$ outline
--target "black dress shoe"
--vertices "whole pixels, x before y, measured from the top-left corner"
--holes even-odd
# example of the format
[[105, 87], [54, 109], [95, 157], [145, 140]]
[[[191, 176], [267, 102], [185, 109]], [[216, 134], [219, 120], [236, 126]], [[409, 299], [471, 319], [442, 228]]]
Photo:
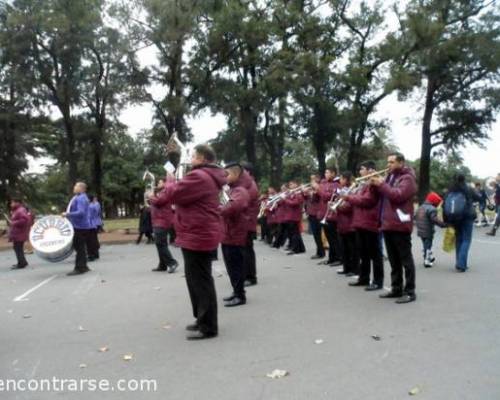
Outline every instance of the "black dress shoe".
[[175, 262], [168, 266], [167, 271], [169, 273], [174, 273], [178, 267], [178, 264], [176, 260]]
[[244, 285], [244, 287], [247, 287], [257, 285], [257, 280], [245, 280]]
[[363, 286], [369, 286], [369, 284], [364, 282], [356, 281], [354, 282], [349, 282], [348, 285], [351, 286], [355, 287], [358, 286], [356, 287]]
[[395, 301], [395, 303], [399, 304], [403, 304], [412, 302], [416, 300], [416, 294], [404, 294], [403, 296]]
[[287, 255], [295, 255], [296, 253], [292, 251], [290, 251], [285, 254]]
[[198, 340], [208, 339], [213, 338], [217, 336], [217, 333], [205, 333], [200, 331], [196, 331], [194, 332], [190, 332], [186, 337], [186, 339], [191, 341]]
[[365, 291], [372, 291], [381, 290], [383, 287], [383, 285], [373, 284], [369, 284], [365, 289]]
[[23, 269], [29, 264], [24, 264], [26, 265], [13, 265], [11, 268], [12, 270]]
[[379, 295], [380, 298], [399, 298], [403, 296], [404, 295], [400, 292], [389, 291], [389, 292]]
[[346, 274], [346, 271], [342, 269], [342, 270], [335, 271], [338, 273], [336, 274]]
[[226, 302], [233, 300], [236, 296], [234, 293], [230, 295], [223, 298], [223, 301]]
[[310, 257], [312, 260], [321, 259], [325, 257], [323, 254], [323, 256], [319, 255], [314, 255]]
[[346, 275], [346, 277], [352, 277], [358, 275], [352, 272], [348, 272]]
[[66, 274], [67, 276], [71, 276], [83, 274], [87, 272], [92, 271], [88, 268], [84, 269], [75, 269], [72, 271]]
[[187, 325], [185, 329], [188, 331], [193, 332], [199, 331], [199, 326], [195, 321], [195, 323]]
[[158, 267], [154, 269], [151, 270], [154, 272], [162, 272], [167, 271], [167, 268], [164, 268]]
[[328, 265], [332, 267], [337, 266], [339, 266], [343, 264], [342, 261], [336, 260], [334, 261], [328, 262]]
[[234, 307], [246, 304], [246, 299], [242, 299], [238, 297], [234, 297], [232, 300], [225, 302], [224, 306], [227, 307]]

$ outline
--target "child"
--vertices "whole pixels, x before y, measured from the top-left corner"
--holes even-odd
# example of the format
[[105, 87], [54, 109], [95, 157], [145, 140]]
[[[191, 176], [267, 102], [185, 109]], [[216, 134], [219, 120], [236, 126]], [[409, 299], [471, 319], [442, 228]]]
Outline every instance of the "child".
[[437, 216], [437, 209], [443, 200], [437, 193], [432, 192], [427, 195], [425, 202], [418, 208], [416, 215], [417, 235], [422, 239], [424, 259], [424, 267], [428, 268], [432, 267], [435, 260], [432, 251], [432, 247], [435, 230], [434, 225], [437, 225], [441, 227], [446, 227], [446, 224]]

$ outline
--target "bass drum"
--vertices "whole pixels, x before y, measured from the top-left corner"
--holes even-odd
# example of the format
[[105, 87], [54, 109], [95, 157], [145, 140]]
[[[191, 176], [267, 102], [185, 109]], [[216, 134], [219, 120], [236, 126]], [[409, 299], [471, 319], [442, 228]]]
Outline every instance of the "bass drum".
[[32, 246], [36, 255], [45, 260], [52, 262], [59, 262], [69, 257], [73, 251], [73, 242], [74, 230], [72, 225], [68, 219], [54, 215], [50, 215], [37, 220], [31, 228], [29, 238]]

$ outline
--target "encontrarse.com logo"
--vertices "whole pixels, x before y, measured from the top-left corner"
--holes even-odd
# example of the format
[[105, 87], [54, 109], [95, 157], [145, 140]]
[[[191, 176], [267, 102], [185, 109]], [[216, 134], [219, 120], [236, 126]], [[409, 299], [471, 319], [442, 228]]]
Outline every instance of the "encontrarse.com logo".
[[154, 379], [120, 379], [113, 382], [106, 379], [65, 379], [53, 377], [49, 379], [0, 379], [0, 392], [114, 392], [157, 392], [157, 381]]

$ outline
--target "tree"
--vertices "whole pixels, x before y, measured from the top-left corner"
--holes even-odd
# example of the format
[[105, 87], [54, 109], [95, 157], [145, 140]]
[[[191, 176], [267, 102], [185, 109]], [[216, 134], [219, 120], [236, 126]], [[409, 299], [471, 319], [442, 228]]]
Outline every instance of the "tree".
[[422, 141], [419, 177], [419, 200], [423, 201], [429, 189], [430, 178], [431, 156], [440, 149], [451, 150], [457, 149], [468, 143], [473, 143], [481, 146], [488, 137], [488, 129], [495, 118], [495, 112], [500, 106], [499, 68], [500, 64], [500, 13], [494, 2], [478, 0], [468, 1], [434, 0], [418, 1], [410, 1], [403, 24], [403, 37], [408, 47], [418, 42], [420, 50], [411, 57], [410, 73], [423, 82], [423, 98]]

